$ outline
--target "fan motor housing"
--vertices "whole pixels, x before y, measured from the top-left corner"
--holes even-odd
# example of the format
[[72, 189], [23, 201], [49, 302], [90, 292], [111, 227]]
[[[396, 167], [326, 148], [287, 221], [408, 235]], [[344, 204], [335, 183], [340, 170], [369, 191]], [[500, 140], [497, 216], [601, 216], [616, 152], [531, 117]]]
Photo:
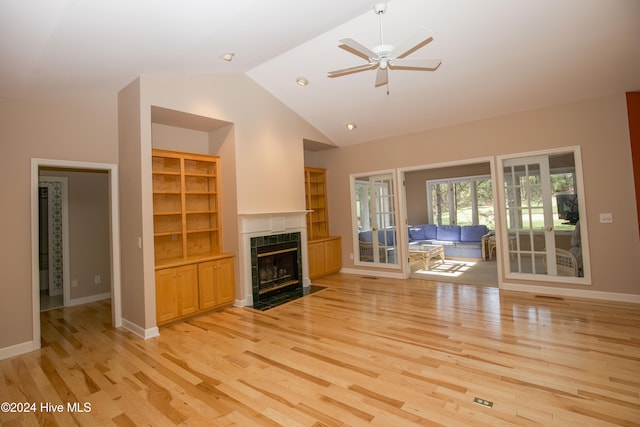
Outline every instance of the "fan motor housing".
[[387, 4], [383, 2], [375, 4], [374, 6], [374, 10], [377, 15], [380, 15], [385, 13], [386, 12]]
[[389, 44], [382, 44], [384, 45], [379, 45], [375, 47], [372, 49], [378, 56], [378, 58], [388, 58], [391, 51], [393, 50], [394, 46], [393, 46]]

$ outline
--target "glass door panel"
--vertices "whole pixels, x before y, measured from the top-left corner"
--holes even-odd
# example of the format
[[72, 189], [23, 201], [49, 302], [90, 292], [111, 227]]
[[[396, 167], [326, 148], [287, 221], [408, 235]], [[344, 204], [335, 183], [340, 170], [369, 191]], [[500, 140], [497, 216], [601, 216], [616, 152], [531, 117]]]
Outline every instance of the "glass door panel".
[[544, 156], [508, 160], [503, 163], [505, 213], [508, 244], [510, 273], [519, 273], [553, 275], [557, 275], [555, 259], [555, 243], [551, 202], [550, 178], [548, 157]]
[[371, 176], [357, 177], [353, 183], [354, 193], [354, 222], [357, 232], [358, 261], [385, 264], [398, 264], [398, 254], [396, 228], [396, 199], [394, 181], [392, 173]]

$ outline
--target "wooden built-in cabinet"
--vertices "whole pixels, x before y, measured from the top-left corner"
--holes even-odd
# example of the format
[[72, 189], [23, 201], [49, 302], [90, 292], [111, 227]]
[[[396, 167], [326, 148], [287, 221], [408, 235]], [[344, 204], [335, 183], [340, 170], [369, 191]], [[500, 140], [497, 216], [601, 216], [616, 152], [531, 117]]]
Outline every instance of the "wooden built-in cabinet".
[[152, 160], [154, 229], [154, 249], [156, 272], [156, 300], [157, 320], [159, 324], [212, 308], [232, 303], [235, 297], [233, 254], [221, 253], [221, 231], [219, 205], [219, 157], [153, 149]]
[[309, 263], [309, 279], [317, 278], [331, 273], [338, 272], [341, 268], [341, 237], [330, 236], [329, 229], [326, 176], [326, 169], [305, 167], [305, 179], [306, 207], [309, 212], [307, 216], [308, 259]]
[[326, 189], [326, 169], [305, 167], [305, 174], [306, 209], [312, 211], [307, 214], [307, 236], [309, 241], [315, 240], [329, 236], [329, 231]]
[[156, 312], [157, 322], [160, 323], [172, 320], [176, 318], [192, 314], [199, 311], [198, 290], [198, 271], [195, 265], [189, 264], [181, 267], [160, 269], [156, 271]]
[[308, 246], [309, 272], [309, 278], [314, 279], [332, 273], [340, 271], [341, 267], [341, 241], [340, 237], [329, 237], [322, 239], [313, 241], [309, 241]]
[[234, 269], [233, 258], [224, 258], [222, 259], [199, 263], [198, 266], [198, 276], [201, 284], [199, 287], [199, 295], [200, 309], [206, 309], [228, 304], [232, 303], [235, 297], [234, 276]]

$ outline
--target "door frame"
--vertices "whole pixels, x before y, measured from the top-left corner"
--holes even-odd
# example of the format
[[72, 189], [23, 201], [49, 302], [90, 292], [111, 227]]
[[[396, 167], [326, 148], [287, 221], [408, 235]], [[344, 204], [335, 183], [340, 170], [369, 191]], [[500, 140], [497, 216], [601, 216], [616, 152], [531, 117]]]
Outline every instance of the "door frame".
[[107, 171], [109, 175], [110, 232], [111, 236], [111, 298], [112, 326], [117, 327], [122, 327], [121, 280], [120, 249], [119, 204], [118, 164], [113, 164], [36, 158], [31, 158], [31, 217], [32, 289], [32, 321], [33, 325], [32, 342], [32, 350], [41, 349], [40, 307], [39, 288], [39, 261], [38, 240], [39, 230], [38, 223], [39, 171], [41, 167]]
[[[399, 240], [403, 250], [408, 247], [408, 217], [407, 198], [405, 182], [405, 174], [409, 172], [434, 169], [443, 169], [481, 163], [488, 163], [490, 170], [490, 179], [492, 183], [493, 204], [496, 238], [499, 238], [501, 231], [498, 226], [500, 212], [498, 211], [499, 207], [497, 203], [497, 181], [495, 157], [491, 156], [487, 157], [482, 157], [472, 158], [413, 166], [408, 167], [398, 168], [398, 180], [402, 187], [398, 192], [398, 196], [400, 208], [400, 216], [404, 229], [402, 233], [398, 233], [400, 238]], [[401, 259], [403, 278], [411, 278], [411, 271], [407, 253]], [[503, 282], [503, 276], [502, 259], [497, 256], [496, 260], [498, 288], [502, 288]], [[497, 252], [502, 248], [496, 248]]]
[[[496, 157], [496, 166], [499, 190], [496, 201], [499, 207], [500, 225], [496, 224], [496, 235], [504, 248], [509, 248], [508, 234], [504, 209], [505, 204], [503, 163], [512, 159], [554, 155], [571, 152], [574, 157], [574, 164], [577, 180], [575, 184], [578, 197], [579, 212], [581, 212], [580, 225], [583, 265], [583, 277], [553, 276], [542, 274], [523, 274], [508, 272], [509, 254], [508, 249], [502, 252], [501, 257], [505, 265], [504, 270], [505, 289], [512, 290], [529, 290], [526, 283], [513, 282], [509, 280], [554, 283], [567, 283], [588, 286], [592, 286], [590, 255], [588, 229], [588, 218], [586, 206], [586, 196], [582, 163], [581, 147], [577, 145], [526, 152], [514, 153], [506, 155], [500, 155]], [[500, 229], [500, 235], [497, 234]]]

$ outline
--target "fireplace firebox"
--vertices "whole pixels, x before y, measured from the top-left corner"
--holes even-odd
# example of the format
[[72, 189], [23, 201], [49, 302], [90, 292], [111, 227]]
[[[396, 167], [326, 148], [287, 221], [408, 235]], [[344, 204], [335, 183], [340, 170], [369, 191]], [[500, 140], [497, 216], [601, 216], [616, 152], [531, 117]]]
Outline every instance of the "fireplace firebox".
[[284, 292], [302, 289], [302, 280], [301, 237], [300, 232], [256, 237], [251, 238], [252, 289], [254, 305]]

